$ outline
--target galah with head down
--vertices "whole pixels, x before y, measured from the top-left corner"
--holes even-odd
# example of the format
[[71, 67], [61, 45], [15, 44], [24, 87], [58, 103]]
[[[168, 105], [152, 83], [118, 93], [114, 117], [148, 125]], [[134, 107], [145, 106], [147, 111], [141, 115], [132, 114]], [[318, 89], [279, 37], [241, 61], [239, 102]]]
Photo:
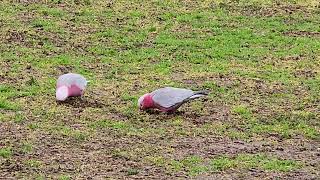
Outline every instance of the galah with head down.
[[57, 81], [56, 88], [56, 99], [59, 101], [65, 101], [68, 97], [75, 96], [82, 96], [86, 87], [88, 81], [81, 75], [79, 74], [71, 73], [70, 73], [59, 76]]
[[178, 109], [181, 105], [189, 101], [190, 100], [205, 96], [209, 94], [209, 91], [205, 90], [201, 91], [193, 91], [188, 89], [178, 88], [169, 87], [165, 87], [156, 90], [150, 93], [145, 94], [138, 99], [138, 105], [140, 109], [140, 110], [153, 109], [159, 109], [164, 112], [173, 112]]

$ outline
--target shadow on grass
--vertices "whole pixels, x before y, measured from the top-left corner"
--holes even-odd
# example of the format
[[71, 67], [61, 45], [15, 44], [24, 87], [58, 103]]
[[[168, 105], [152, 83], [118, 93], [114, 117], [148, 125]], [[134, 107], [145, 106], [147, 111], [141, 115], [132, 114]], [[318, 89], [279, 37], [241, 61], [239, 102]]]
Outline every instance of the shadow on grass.
[[159, 110], [155, 109], [149, 109], [145, 111], [147, 113], [153, 115], [160, 115], [160, 114], [172, 116], [178, 115], [182, 115], [186, 112], [182, 111], [177, 111], [179, 110], [172, 112], [163, 112]]
[[60, 105], [63, 105], [75, 108], [84, 108], [88, 107], [97, 108], [101, 108], [105, 106], [107, 106], [103, 103], [98, 101], [99, 100], [94, 99], [90, 99], [78, 97], [70, 97], [65, 101], [58, 101], [56, 102]]
[[150, 115], [156, 116], [160, 116], [162, 118], [166, 117], [166, 118], [170, 119], [178, 116], [182, 117], [186, 119], [197, 119], [192, 121], [193, 123], [200, 124], [205, 123], [198, 119], [202, 116], [201, 115], [195, 112], [187, 112], [182, 110], [178, 110], [174, 112], [162, 112], [159, 110], [153, 109], [149, 109], [144, 112]]

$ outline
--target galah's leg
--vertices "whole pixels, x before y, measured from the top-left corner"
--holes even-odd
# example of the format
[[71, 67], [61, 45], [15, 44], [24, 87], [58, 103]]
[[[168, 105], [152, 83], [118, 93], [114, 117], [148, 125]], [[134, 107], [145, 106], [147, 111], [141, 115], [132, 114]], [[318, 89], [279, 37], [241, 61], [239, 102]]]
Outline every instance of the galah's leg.
[[175, 113], [177, 109], [171, 109], [173, 110], [166, 111], [166, 114], [170, 115]]

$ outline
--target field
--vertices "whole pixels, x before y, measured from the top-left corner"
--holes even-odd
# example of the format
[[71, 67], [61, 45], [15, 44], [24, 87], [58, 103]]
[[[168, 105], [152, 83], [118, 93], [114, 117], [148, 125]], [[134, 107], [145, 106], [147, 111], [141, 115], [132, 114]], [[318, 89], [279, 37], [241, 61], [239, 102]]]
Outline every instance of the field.
[[[11, 1], [5, 0], [0, 3], [0, 177], [20, 179], [107, 179], [173, 179], [177, 178], [218, 179], [320, 179], [320, 6], [317, 0], [311, 1], [296, 0], [278, 1], [274, 0], [182, 1], [157, 0], [153, 1], [56, 0], [38, 1]], [[176, 114], [138, 111], [137, 99], [145, 93], [164, 86], [182, 87], [195, 90], [206, 89], [211, 91], [210, 96], [183, 105]], [[55, 101], [55, 84], [58, 76], [69, 71], [82, 74], [90, 81], [83, 99], [73, 98], [63, 103]]]

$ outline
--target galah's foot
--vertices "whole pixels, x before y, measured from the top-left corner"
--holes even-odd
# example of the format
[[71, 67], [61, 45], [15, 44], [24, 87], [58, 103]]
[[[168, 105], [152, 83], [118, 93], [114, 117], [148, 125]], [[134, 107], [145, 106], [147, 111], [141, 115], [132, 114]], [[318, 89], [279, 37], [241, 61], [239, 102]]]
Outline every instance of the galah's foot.
[[159, 111], [152, 109], [148, 109], [144, 111], [147, 112], [149, 114], [159, 114]]
[[60, 105], [64, 103], [64, 101], [62, 101], [56, 100], [56, 103]]
[[169, 115], [175, 114], [177, 111], [175, 110], [171, 110], [173, 111], [167, 111], [166, 114]]

